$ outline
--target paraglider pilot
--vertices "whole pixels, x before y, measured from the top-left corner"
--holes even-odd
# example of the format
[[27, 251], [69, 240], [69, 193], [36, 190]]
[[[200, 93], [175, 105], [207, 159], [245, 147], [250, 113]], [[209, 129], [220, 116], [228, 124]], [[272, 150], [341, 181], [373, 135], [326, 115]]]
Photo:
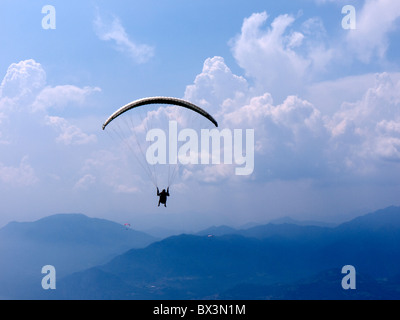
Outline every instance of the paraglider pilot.
[[166, 192], [164, 188], [162, 191], [163, 192], [159, 192], [158, 186], [157, 188], [157, 196], [159, 196], [159, 201], [158, 206], [160, 206], [160, 204], [164, 204], [165, 208], [166, 206], [167, 197], [170, 196], [169, 191], [169, 187], [168, 187]]

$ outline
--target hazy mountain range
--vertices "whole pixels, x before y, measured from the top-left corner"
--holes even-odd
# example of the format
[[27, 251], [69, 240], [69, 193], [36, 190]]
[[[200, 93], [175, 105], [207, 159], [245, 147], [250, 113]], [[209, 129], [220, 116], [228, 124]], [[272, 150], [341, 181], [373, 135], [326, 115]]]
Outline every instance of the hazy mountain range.
[[[57, 215], [28, 223], [11, 223], [0, 230], [0, 297], [12, 299], [221, 299], [400, 299], [400, 207], [390, 207], [357, 218], [337, 226], [305, 225], [282, 221], [240, 229], [235, 229], [227, 226], [213, 227], [195, 234], [181, 234], [160, 240], [145, 234], [106, 220], [89, 218], [83, 215]], [[47, 264], [54, 265], [57, 271], [57, 290], [42, 290], [40, 268]], [[344, 290], [341, 286], [342, 275], [341, 268], [345, 265], [354, 265], [357, 273], [357, 290]]]
[[41, 268], [46, 265], [52, 265], [56, 268], [57, 278], [106, 262], [129, 249], [144, 247], [158, 239], [144, 233], [132, 230], [117, 223], [102, 219], [90, 218], [82, 214], [58, 214], [32, 222], [12, 222], [0, 229], [0, 298], [13, 297], [17, 298], [30, 296], [29, 291], [42, 281]]

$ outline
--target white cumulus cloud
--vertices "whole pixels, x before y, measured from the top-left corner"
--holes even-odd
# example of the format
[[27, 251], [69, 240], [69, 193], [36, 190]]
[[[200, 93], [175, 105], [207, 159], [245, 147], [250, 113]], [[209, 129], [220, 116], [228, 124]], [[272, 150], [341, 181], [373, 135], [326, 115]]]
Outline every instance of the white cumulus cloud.
[[4, 98], [6, 97], [10, 99], [17, 97], [19, 98], [29, 94], [34, 94], [43, 88], [46, 82], [46, 74], [42, 66], [33, 59], [29, 59], [17, 63], [13, 63], [9, 66], [0, 86], [0, 98]]
[[357, 11], [356, 29], [348, 33], [346, 40], [349, 47], [362, 62], [369, 63], [374, 58], [383, 59], [389, 46], [389, 33], [397, 29], [398, 27], [398, 19], [400, 16], [400, 1], [396, 0], [370, 0], [365, 2], [365, 3], [361, 10]]
[[343, 153], [346, 149], [348, 160], [351, 155], [351, 163], [362, 163], [369, 166], [375, 165], [378, 166], [381, 161], [391, 161], [400, 162], [400, 82], [396, 77], [386, 73], [376, 74], [376, 82], [374, 86], [368, 89], [360, 100], [352, 103], [345, 102], [329, 121], [327, 126], [331, 131], [336, 152]]
[[46, 110], [50, 108], [60, 109], [64, 108], [69, 105], [79, 106], [83, 105], [86, 100], [88, 96], [96, 92], [101, 92], [100, 88], [96, 87], [91, 87], [87, 86], [82, 88], [72, 85], [61, 85], [53, 87], [47, 86], [36, 96], [35, 100], [32, 105], [32, 110], [35, 111]]
[[86, 190], [87, 189], [96, 182], [96, 177], [90, 174], [86, 174], [82, 177], [81, 177], [75, 185], [74, 187], [75, 189], [79, 189]]
[[113, 17], [110, 21], [105, 21], [98, 12], [94, 21], [94, 27], [96, 34], [100, 40], [106, 41], [110, 41], [114, 42], [117, 50], [126, 54], [134, 61], [139, 64], [144, 63], [151, 59], [154, 55], [154, 47], [144, 44], [136, 43], [135, 41], [131, 40], [121, 22], [117, 17]]
[[46, 121], [47, 119], [47, 124], [53, 127], [60, 132], [59, 136], [55, 140], [66, 145], [81, 145], [93, 142], [96, 142], [97, 138], [94, 134], [87, 134], [83, 132], [80, 128], [74, 125], [69, 123], [66, 119], [60, 117], [54, 116], [47, 116]]
[[[73, 147], [97, 142], [96, 134], [86, 132], [87, 128], [83, 126], [79, 118], [71, 119], [56, 114], [63, 111], [67, 114], [72, 115], [76, 109], [86, 105], [89, 97], [101, 90], [97, 87], [80, 87], [72, 85], [60, 85], [52, 86], [46, 83], [46, 73], [42, 65], [32, 59], [11, 64], [1, 82], [0, 111], [0, 153], [4, 155], [11, 154], [17, 155], [22, 153], [28, 156], [19, 163], [0, 164], [1, 180], [5, 183], [18, 186], [30, 185], [43, 180], [38, 178], [41, 172], [49, 172], [49, 176], [63, 176], [58, 170], [65, 170], [61, 167], [57, 168], [57, 162], [51, 161], [52, 166], [48, 164], [49, 158], [53, 160], [59, 156], [58, 161], [68, 161], [69, 157], [75, 155], [69, 150], [64, 150], [59, 145]], [[32, 165], [28, 162], [27, 158], [32, 159]], [[36, 161], [40, 157], [41, 161]]]
[[233, 54], [237, 62], [245, 71], [247, 76], [256, 79], [256, 83], [266, 90], [271, 92], [276, 90], [282, 93], [284, 92], [277, 87], [284, 83], [287, 89], [285, 94], [291, 90], [296, 90], [301, 82], [306, 76], [306, 72], [310, 65], [310, 60], [296, 53], [295, 49], [301, 45], [304, 40], [304, 35], [299, 32], [290, 32], [289, 28], [296, 19], [288, 14], [277, 16], [271, 23], [270, 28], [263, 28], [269, 18], [266, 12], [254, 14], [244, 20], [240, 34], [232, 41], [232, 48]]
[[23, 186], [31, 186], [35, 184], [39, 181], [38, 177], [36, 175], [35, 171], [29, 163], [28, 161], [28, 157], [24, 156], [18, 166], [8, 166], [0, 162], [0, 181], [9, 185], [18, 187]]

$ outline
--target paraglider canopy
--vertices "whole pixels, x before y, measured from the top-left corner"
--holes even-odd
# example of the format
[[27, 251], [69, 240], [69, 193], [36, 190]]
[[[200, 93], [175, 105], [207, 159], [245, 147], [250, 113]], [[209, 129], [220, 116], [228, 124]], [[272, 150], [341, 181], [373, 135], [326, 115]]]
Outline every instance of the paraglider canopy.
[[[137, 163], [151, 181], [155, 187], [170, 187], [179, 173], [180, 157], [187, 157], [199, 154], [198, 150], [191, 149], [188, 141], [194, 141], [193, 132], [198, 133], [205, 128], [212, 126], [218, 127], [218, 123], [208, 112], [192, 103], [178, 98], [157, 96], [139, 99], [124, 105], [109, 116], [101, 128], [111, 134], [114, 140], [133, 156]], [[178, 148], [178, 142], [187, 148], [182, 149]], [[177, 129], [186, 129], [185, 134], [180, 135], [181, 131]], [[190, 130], [191, 135], [185, 135]]]
[[153, 104], [166, 104], [175, 105], [187, 108], [196, 112], [200, 114], [208, 119], [218, 128], [218, 122], [208, 113], [204, 110], [197, 106], [185, 100], [171, 97], [149, 97], [147, 98], [143, 98], [132, 102], [122, 107], [112, 114], [106, 121], [102, 127], [103, 131], [109, 123], [122, 114], [127, 111], [134, 108], [146, 105]]

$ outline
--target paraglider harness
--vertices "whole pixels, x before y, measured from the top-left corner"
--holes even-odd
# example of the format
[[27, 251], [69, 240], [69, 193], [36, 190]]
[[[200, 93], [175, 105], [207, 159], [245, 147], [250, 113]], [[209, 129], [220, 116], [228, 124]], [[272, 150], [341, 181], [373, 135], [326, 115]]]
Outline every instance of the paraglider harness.
[[169, 191], [169, 187], [168, 187], [166, 192], [164, 188], [162, 191], [163, 192], [159, 192], [158, 186], [157, 188], [157, 196], [159, 196], [159, 201], [158, 206], [160, 206], [160, 204], [164, 204], [165, 208], [166, 206], [167, 197], [170, 196]]

